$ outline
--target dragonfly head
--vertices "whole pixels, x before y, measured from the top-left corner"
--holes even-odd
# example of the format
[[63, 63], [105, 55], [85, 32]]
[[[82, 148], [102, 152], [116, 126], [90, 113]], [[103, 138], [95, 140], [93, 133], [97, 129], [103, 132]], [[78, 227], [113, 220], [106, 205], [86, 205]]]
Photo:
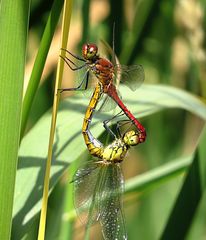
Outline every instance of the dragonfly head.
[[139, 133], [133, 130], [126, 132], [123, 137], [123, 141], [129, 146], [134, 146], [138, 144], [139, 142]]
[[98, 48], [96, 45], [97, 44], [84, 44], [82, 48], [82, 55], [84, 59], [88, 60], [92, 60], [97, 56]]

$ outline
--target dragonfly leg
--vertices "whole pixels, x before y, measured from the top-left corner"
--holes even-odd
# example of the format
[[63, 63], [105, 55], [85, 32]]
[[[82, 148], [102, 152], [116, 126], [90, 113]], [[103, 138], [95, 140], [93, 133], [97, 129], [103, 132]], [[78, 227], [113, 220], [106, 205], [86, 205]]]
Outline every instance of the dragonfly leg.
[[114, 119], [124, 115], [124, 113], [121, 109], [121, 111], [115, 115], [111, 118], [107, 120], [108, 122], [114, 120]]
[[[125, 119], [125, 120], [118, 121], [116, 125], [116, 129], [120, 137], [121, 135], [121, 138], [124, 134], [125, 133], [130, 129], [131, 125], [132, 125], [132, 121], [130, 120]], [[130, 123], [130, 125], [124, 132], [124, 133], [122, 133], [121, 128], [122, 127], [127, 124]]]
[[[108, 125], [109, 125], [109, 121], [110, 122], [116, 118], [125, 114], [122, 112], [122, 109], [121, 111], [110, 119], [104, 120], [103, 123], [104, 128], [116, 139], [118, 137], [116, 135], [111, 129]], [[117, 131], [118, 135], [121, 136], [119, 133], [119, 131]], [[117, 127], [116, 129], [118, 130]]]
[[103, 123], [103, 125], [107, 132], [112, 135], [112, 138], [113, 136], [116, 140], [117, 138], [116, 134], [111, 130], [111, 129], [108, 125], [108, 124], [110, 120], [104, 120]]
[[[132, 125], [133, 127], [136, 126], [134, 122], [131, 120], [122, 120], [118, 122], [117, 123], [117, 132], [120, 132], [121, 127], [125, 126], [125, 125], [129, 124], [129, 125], [124, 131], [123, 133], [121, 130], [121, 135], [119, 136], [122, 136], [131, 129]], [[145, 131], [141, 131], [140, 127], [139, 129], [138, 127], [135, 131], [139, 138], [139, 143], [141, 143], [145, 141], [146, 135]], [[125, 123], [122, 123], [123, 122]]]
[[[61, 92], [60, 93], [67, 91], [77, 91], [86, 90], [88, 86], [89, 77], [89, 73], [87, 70], [86, 74], [81, 82], [80, 85], [74, 88], [69, 88], [59, 89], [57, 90]], [[85, 80], [85, 76], [86, 76], [86, 78], [85, 87], [81, 88]]]
[[64, 51], [65, 51], [75, 58], [81, 61], [85, 62], [85, 59], [82, 58], [72, 53], [68, 50], [63, 48], [60, 49]]
[[[81, 69], [86, 66], [86, 63], [80, 66], [78, 66], [71, 60], [67, 57], [62, 57], [64, 56], [59, 55], [65, 62], [69, 67], [72, 71], [80, 70]], [[72, 64], [76, 67], [73, 67], [69, 64]]]

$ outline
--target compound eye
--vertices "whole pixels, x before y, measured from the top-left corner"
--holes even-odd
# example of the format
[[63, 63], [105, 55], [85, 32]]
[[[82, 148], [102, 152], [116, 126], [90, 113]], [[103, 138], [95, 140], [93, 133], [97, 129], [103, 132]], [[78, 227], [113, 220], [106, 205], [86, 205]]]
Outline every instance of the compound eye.
[[98, 49], [96, 45], [94, 44], [89, 44], [88, 48], [88, 52], [87, 55], [88, 59], [91, 59], [95, 57], [97, 53]]
[[90, 53], [92, 53], [96, 54], [98, 50], [97, 46], [95, 45], [97, 44], [89, 44], [89, 49]]
[[89, 46], [88, 44], [84, 44], [82, 47], [82, 54], [83, 58], [87, 59], [87, 57]]
[[84, 44], [82, 48], [82, 55], [84, 58], [84, 59], [88, 60], [92, 60], [96, 57], [98, 50], [97, 46], [95, 45], [97, 44]]

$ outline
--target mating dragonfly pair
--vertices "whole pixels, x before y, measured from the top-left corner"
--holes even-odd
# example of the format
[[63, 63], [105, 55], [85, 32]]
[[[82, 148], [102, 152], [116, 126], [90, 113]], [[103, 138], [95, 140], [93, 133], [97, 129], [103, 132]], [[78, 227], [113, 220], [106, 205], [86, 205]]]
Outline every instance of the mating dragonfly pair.
[[[124, 188], [124, 181], [121, 169], [121, 163], [124, 159], [129, 148], [145, 141], [146, 137], [145, 129], [137, 119], [133, 115], [123, 103], [118, 94], [115, 84], [118, 72], [128, 84], [130, 81], [134, 90], [134, 81], [139, 85], [144, 79], [144, 70], [140, 65], [136, 65], [128, 67], [112, 63], [105, 58], [101, 58], [98, 54], [98, 47], [94, 44], [85, 44], [82, 48], [82, 57], [77, 56], [65, 49], [61, 51], [66, 51], [70, 56], [60, 56], [64, 60], [71, 70], [76, 71], [85, 68], [86, 73], [79, 86], [75, 88], [63, 89], [61, 91], [83, 90], [88, 87], [89, 75], [91, 73], [96, 76], [98, 81], [96, 85], [85, 115], [83, 123], [82, 132], [85, 142], [89, 151], [92, 156], [96, 157], [95, 160], [88, 161], [77, 170], [72, 181], [74, 184], [74, 200], [77, 213], [83, 217], [86, 223], [87, 230], [95, 221], [99, 221], [101, 225], [104, 239], [109, 240], [118, 240], [127, 239], [127, 235], [125, 225], [122, 207], [122, 196]], [[93, 114], [103, 94], [108, 96], [114, 100], [128, 118], [130, 125], [135, 126], [135, 130], [129, 129], [122, 134], [120, 127], [121, 127], [120, 121], [117, 122], [117, 128], [118, 136], [107, 125], [110, 120], [103, 121], [104, 126], [108, 132], [114, 136], [115, 140], [110, 144], [106, 146], [93, 136], [90, 130], [90, 124], [92, 120]], [[71, 60], [72, 57], [83, 63], [79, 66]], [[114, 120], [119, 114], [111, 118]], [[85, 85], [83, 89], [84, 82]]]

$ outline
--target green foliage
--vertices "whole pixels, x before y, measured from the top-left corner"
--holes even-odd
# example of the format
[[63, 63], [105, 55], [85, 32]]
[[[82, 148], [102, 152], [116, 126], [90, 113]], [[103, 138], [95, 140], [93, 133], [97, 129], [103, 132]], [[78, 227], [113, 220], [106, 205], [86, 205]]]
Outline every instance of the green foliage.
[[[205, 142], [206, 136], [204, 128], [206, 118], [205, 47], [200, 36], [204, 35], [206, 18], [203, 10], [206, 6], [204, 1], [186, 1], [185, 5], [177, 1], [148, 1], [128, 1], [127, 7], [123, 1], [107, 1], [108, 5], [100, 6], [102, 1], [75, 1], [72, 15], [69, 50], [75, 53], [81, 50], [70, 49], [71, 45], [79, 46], [85, 41], [97, 42], [101, 39], [108, 40], [112, 46], [113, 33], [112, 26], [115, 21], [114, 41], [120, 62], [124, 64], [143, 64], [145, 71], [145, 83], [135, 92], [131, 92], [127, 87], [119, 86], [124, 102], [132, 113], [142, 122], [147, 131], [147, 139], [145, 143], [133, 148], [124, 163], [123, 171], [126, 176], [130, 176], [125, 185], [124, 207], [129, 239], [136, 239], [137, 234], [140, 239], [148, 240], [155, 239], [205, 239], [205, 185], [206, 181], [205, 162]], [[50, 81], [56, 69], [51, 69], [45, 84], [38, 87], [51, 41], [59, 19], [63, 1], [55, 1], [51, 10], [40, 1], [34, 1], [31, 7], [30, 30], [40, 42], [37, 55], [26, 94], [22, 105], [22, 90], [28, 26], [29, 4], [19, 0], [10, 2], [2, 0], [0, 4], [1, 19], [0, 23], [1, 35], [0, 104], [1, 113], [0, 136], [0, 148], [1, 152], [0, 171], [0, 239], [10, 239], [11, 214], [13, 209], [13, 222], [11, 239], [36, 239], [38, 229], [41, 204], [51, 118], [51, 110], [45, 112], [46, 106], [50, 105], [53, 89]], [[69, 182], [80, 161], [84, 161], [89, 157], [81, 133], [81, 127], [88, 101], [83, 95], [76, 94], [62, 101], [59, 108], [54, 146], [51, 172], [50, 195], [48, 209], [46, 239], [76, 239], [77, 235], [83, 234], [84, 227], [73, 227], [76, 216], [73, 206], [72, 186]], [[102, 121], [112, 117], [115, 112], [105, 113], [96, 112], [92, 125], [92, 133], [105, 141], [105, 134]], [[82, 21], [82, 38], [78, 41], [79, 25]], [[39, 32], [47, 18], [44, 34]], [[19, 149], [20, 124], [21, 125], [22, 141]], [[35, 9], [38, 9], [39, 19], [35, 19]], [[19, 160], [16, 174], [17, 152], [19, 152]], [[32, 105], [35, 95], [41, 97]], [[26, 127], [30, 129], [26, 135], [22, 135]], [[93, 24], [90, 19], [98, 19]], [[187, 9], [200, 9], [193, 12]], [[20, 122], [21, 110], [23, 118]], [[31, 37], [28, 45], [32, 44]], [[77, 72], [74, 79], [78, 78]]]
[[1, 66], [0, 71], [0, 137], [0, 150], [1, 154], [0, 161], [0, 239], [6, 240], [10, 238], [14, 190], [19, 141], [21, 109], [25, 63], [27, 35], [29, 8], [30, 1], [25, 2], [20, 0], [14, 1], [1, 1], [0, 6], [0, 13], [1, 17], [0, 22], [0, 29], [1, 33], [0, 44], [1, 48], [0, 57], [0, 62]]
[[[41, 206], [40, 200], [42, 193], [41, 191], [43, 182], [44, 174], [43, 168], [46, 159], [51, 113], [49, 110], [38, 122], [24, 138], [21, 145], [19, 153], [19, 163], [16, 184], [16, 189], [14, 209], [14, 225], [13, 232], [14, 236], [22, 237], [26, 233], [37, 217]], [[53, 159], [53, 163], [51, 171], [51, 179], [50, 188], [53, 189], [55, 185], [60, 179], [62, 175], [75, 159], [80, 159], [84, 161], [85, 157], [82, 157], [87, 147], [82, 143], [81, 126], [83, 121], [78, 121], [84, 117], [84, 110], [88, 103], [84, 98], [77, 96], [61, 102], [56, 129], [56, 138], [54, 144]], [[121, 88], [121, 92], [128, 93], [124, 95], [124, 99], [130, 106], [131, 111], [136, 115], [147, 117], [155, 112], [160, 111], [164, 108], [180, 108], [188, 110], [205, 119], [206, 119], [206, 109], [202, 102], [190, 94], [176, 88], [160, 86], [146, 85], [142, 87], [137, 97], [137, 92], [129, 92], [126, 87]], [[159, 183], [164, 183], [169, 179], [183, 172], [188, 167], [191, 162], [191, 157], [190, 159], [182, 157], [175, 162], [170, 163], [146, 174], [130, 180], [126, 186], [125, 192], [143, 191]], [[97, 137], [102, 131], [102, 123], [103, 119], [111, 117], [109, 114], [99, 114], [94, 118], [92, 131]], [[29, 199], [33, 199], [32, 206]], [[73, 150], [78, 148], [78, 152]], [[25, 181], [28, 184], [25, 186]]]
[[30, 111], [32, 103], [38, 87], [41, 77], [45, 63], [46, 59], [51, 43], [59, 17], [63, 3], [63, 1], [54, 1], [54, 3], [44, 31], [44, 33], [41, 40], [41, 44], [40, 44], [38, 53], [34, 64], [29, 83], [23, 103], [22, 119], [21, 130], [21, 135], [23, 136]]

